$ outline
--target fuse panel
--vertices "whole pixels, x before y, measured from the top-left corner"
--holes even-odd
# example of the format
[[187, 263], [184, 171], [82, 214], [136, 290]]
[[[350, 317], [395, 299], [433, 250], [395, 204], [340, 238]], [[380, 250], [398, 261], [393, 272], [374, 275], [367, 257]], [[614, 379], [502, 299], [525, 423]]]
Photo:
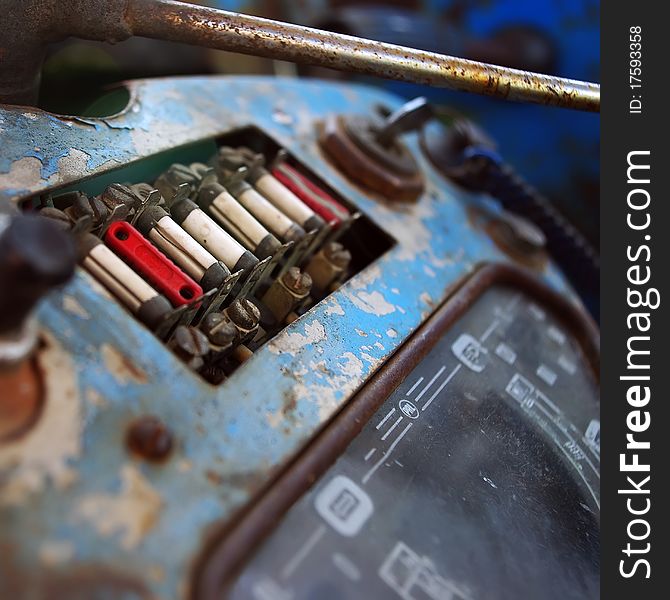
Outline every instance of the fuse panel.
[[244, 141], [265, 151], [257, 152], [248, 146], [228, 146], [225, 139], [210, 144], [218, 149], [205, 162], [173, 163], [148, 181], [116, 181], [108, 185], [88, 181], [85, 188], [45, 194], [22, 201], [22, 210], [50, 218], [65, 229], [73, 231], [78, 242], [80, 266], [134, 317], [147, 327], [190, 368], [211, 383], [221, 383], [260, 346], [339, 287], [347, 279], [393, 244], [382, 231], [260, 131], [252, 129], [235, 134], [233, 141]]

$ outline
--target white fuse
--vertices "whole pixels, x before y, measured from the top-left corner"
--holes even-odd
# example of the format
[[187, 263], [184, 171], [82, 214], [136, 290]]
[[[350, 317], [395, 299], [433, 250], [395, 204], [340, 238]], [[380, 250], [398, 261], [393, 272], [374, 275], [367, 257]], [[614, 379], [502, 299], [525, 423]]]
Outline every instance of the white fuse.
[[215, 257], [169, 216], [165, 210], [157, 206], [152, 206], [143, 211], [136, 223], [138, 229], [187, 273], [197, 281], [202, 287], [206, 291], [219, 287], [230, 273], [227, 267]]
[[256, 179], [251, 181], [255, 188], [265, 196], [271, 203], [294, 221], [303, 227], [306, 231], [310, 231], [314, 229], [319, 229], [325, 225], [325, 221], [303, 202], [291, 191], [266, 170], [262, 169], [262, 174]]
[[87, 234], [82, 240], [80, 250], [83, 256], [81, 263], [84, 268], [144, 323], [152, 328], [159, 325], [172, 308], [170, 302], [146, 282], [118, 257], [98, 238], [91, 234]]
[[266, 199], [248, 183], [244, 181], [235, 181], [228, 188], [231, 193], [242, 205], [247, 210], [267, 228], [271, 232], [284, 242], [292, 241], [297, 242], [305, 236], [305, 230], [295, 223]]
[[218, 183], [214, 182], [203, 187], [199, 192], [197, 202], [202, 209], [208, 211], [218, 223], [222, 225], [226, 230], [249, 250], [261, 260], [272, 255], [280, 248], [280, 242], [222, 186]]
[[183, 199], [172, 206], [170, 210], [174, 220], [215, 257], [222, 262], [233, 272], [241, 270], [247, 270], [253, 267], [260, 261], [233, 238], [208, 216], [192, 201], [188, 199]]

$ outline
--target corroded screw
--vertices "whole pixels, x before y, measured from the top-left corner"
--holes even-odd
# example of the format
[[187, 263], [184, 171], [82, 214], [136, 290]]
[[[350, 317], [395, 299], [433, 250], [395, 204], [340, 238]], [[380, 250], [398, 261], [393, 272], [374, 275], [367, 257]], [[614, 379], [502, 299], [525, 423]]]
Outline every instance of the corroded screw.
[[39, 216], [47, 218], [51, 220], [57, 225], [64, 230], [69, 230], [72, 228], [73, 222], [71, 218], [63, 211], [52, 207], [44, 207], [39, 210]]
[[136, 210], [140, 210], [146, 201], [150, 193], [155, 189], [153, 185], [143, 182], [136, 184], [132, 185], [130, 189], [134, 196], [133, 202], [133, 206]]
[[130, 425], [127, 431], [126, 438], [126, 442], [129, 449], [136, 454], [147, 460], [154, 462], [160, 462], [166, 459], [173, 447], [173, 434], [161, 420], [154, 416], [144, 416], [139, 418]]
[[540, 228], [533, 223], [524, 218], [505, 211], [492, 222], [493, 228], [491, 232], [494, 237], [498, 236], [501, 241], [517, 251], [530, 256], [536, 254], [545, 248], [546, 244], [546, 237]]
[[234, 324], [243, 329], [250, 330], [257, 326], [260, 320], [260, 310], [249, 300], [246, 298], [234, 301], [227, 310], [227, 314]]
[[352, 257], [350, 252], [341, 244], [337, 242], [333, 242], [326, 245], [323, 250], [324, 256], [333, 264], [339, 268], [344, 269], [349, 265]]
[[250, 151], [244, 152], [242, 148], [233, 148], [225, 146], [219, 149], [218, 158], [219, 164], [224, 168], [228, 170], [234, 171], [243, 166], [248, 166], [251, 160], [253, 160], [254, 156]]
[[297, 267], [294, 266], [287, 270], [282, 278], [282, 282], [286, 287], [288, 289], [296, 295], [301, 296], [307, 295], [311, 289], [312, 285], [312, 279], [310, 275], [302, 271]]
[[100, 195], [100, 199], [107, 208], [111, 211], [119, 211], [119, 207], [125, 210], [125, 216], [121, 216], [122, 212], [118, 212], [120, 218], [124, 218], [136, 204], [137, 197], [133, 190], [126, 186], [118, 183], [114, 183], [107, 187]]
[[76, 219], [84, 217], [90, 217], [94, 227], [100, 225], [108, 216], [109, 212], [107, 206], [97, 198], [89, 198], [87, 195], [80, 192], [73, 192], [71, 205], [73, 214]]
[[177, 186], [183, 183], [187, 183], [195, 187], [199, 181], [199, 177], [190, 168], [183, 164], [175, 163], [165, 173], [166, 180], [172, 185]]
[[202, 330], [212, 343], [218, 346], [226, 346], [234, 342], [238, 334], [238, 330], [233, 323], [225, 314], [218, 312], [214, 312], [207, 315], [200, 326]]
[[135, 194], [140, 196], [141, 198], [145, 198], [154, 188], [149, 183], [142, 182], [132, 186], [132, 190]]
[[209, 352], [209, 343], [206, 335], [195, 327], [189, 327], [181, 325], [177, 328], [169, 343], [169, 345], [174, 351], [187, 365], [193, 369], [199, 369], [204, 363], [203, 357]]

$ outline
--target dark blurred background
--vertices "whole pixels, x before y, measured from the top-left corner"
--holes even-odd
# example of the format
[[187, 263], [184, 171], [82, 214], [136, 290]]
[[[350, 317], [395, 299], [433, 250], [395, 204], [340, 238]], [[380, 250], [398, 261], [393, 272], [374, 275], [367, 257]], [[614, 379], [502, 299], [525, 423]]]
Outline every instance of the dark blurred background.
[[[423, 95], [476, 121], [498, 142], [500, 153], [528, 180], [554, 201], [598, 248], [599, 244], [599, 116], [561, 109], [511, 103], [460, 93], [376, 79], [240, 55], [136, 38], [114, 45], [71, 40], [54, 47], [46, 63], [39, 103], [45, 109], [64, 114], [83, 114], [106, 88], [123, 79], [209, 73], [324, 77], [360, 81], [377, 85], [408, 98]], [[599, 82], [599, 0], [385, 0], [355, 2], [351, 0], [210, 0], [201, 4], [247, 13], [478, 60], [573, 78]]]

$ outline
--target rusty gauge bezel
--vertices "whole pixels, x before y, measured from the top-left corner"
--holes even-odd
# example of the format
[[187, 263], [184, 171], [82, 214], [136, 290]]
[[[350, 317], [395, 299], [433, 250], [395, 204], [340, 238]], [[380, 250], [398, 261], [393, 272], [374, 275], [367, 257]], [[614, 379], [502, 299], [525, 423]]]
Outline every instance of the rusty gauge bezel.
[[600, 363], [599, 330], [589, 316], [575, 305], [549, 288], [527, 271], [510, 265], [489, 264], [481, 267], [463, 280], [456, 290], [347, 404], [323, 431], [314, 438], [293, 462], [274, 478], [248, 505], [212, 536], [195, 565], [191, 597], [198, 600], [221, 598], [247, 560], [279, 523], [282, 517], [338, 458], [390, 394], [424, 358], [452, 325], [465, 314], [475, 300], [495, 284], [517, 288], [547, 308], [562, 322], [578, 343], [598, 384]]

